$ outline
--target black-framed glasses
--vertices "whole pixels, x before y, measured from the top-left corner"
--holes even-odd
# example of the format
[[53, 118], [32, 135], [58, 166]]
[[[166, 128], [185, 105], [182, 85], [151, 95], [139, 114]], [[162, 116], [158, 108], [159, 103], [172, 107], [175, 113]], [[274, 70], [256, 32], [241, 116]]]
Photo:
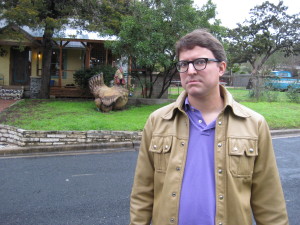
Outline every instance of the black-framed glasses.
[[221, 62], [220, 60], [209, 58], [198, 58], [192, 61], [179, 61], [176, 63], [176, 67], [178, 71], [178, 72], [183, 73], [187, 71], [188, 71], [189, 65], [191, 62], [195, 69], [195, 70], [200, 71], [205, 69], [208, 61], [217, 62]]

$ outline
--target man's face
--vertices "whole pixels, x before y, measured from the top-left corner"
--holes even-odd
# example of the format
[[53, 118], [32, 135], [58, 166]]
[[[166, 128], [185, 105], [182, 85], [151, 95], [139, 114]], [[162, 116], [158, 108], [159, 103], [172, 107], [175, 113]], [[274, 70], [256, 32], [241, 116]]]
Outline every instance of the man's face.
[[[180, 74], [181, 82], [182, 86], [187, 92], [190, 97], [203, 97], [218, 93], [219, 89], [219, 77], [223, 75], [226, 69], [226, 62], [216, 62], [208, 61], [205, 69], [200, 71], [195, 70], [194, 66], [190, 63], [186, 72]], [[179, 61], [192, 61], [198, 58], [210, 58], [215, 59], [214, 55], [209, 49], [197, 46], [190, 50], [184, 50], [180, 52], [179, 57]]]

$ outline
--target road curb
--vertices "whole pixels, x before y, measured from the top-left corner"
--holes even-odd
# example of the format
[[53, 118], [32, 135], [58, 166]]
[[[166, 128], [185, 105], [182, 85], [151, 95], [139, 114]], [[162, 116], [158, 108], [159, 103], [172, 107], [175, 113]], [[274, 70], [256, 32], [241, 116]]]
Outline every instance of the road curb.
[[[18, 155], [29, 154], [29, 153], [34, 154], [53, 153], [76, 152], [110, 152], [131, 151], [133, 150], [138, 151], [140, 146], [140, 141], [134, 141], [132, 142], [124, 142], [102, 143], [79, 144], [73, 145], [60, 145], [42, 146], [22, 147], [12, 146], [4, 147], [0, 148], [0, 156]], [[286, 130], [271, 130], [271, 135], [273, 138], [285, 136], [300, 136], [300, 129], [288, 129]]]
[[287, 129], [285, 130], [271, 130], [270, 133], [271, 131], [271, 136], [274, 137], [285, 135], [300, 135], [300, 129]]
[[116, 152], [134, 150], [138, 150], [139, 144], [139, 142], [116, 142], [114, 143], [97, 143], [85, 144], [69, 145], [59, 146], [61, 145], [53, 146], [41, 146], [23, 147], [11, 146], [0, 149], [0, 156], [17, 155], [29, 154], [29, 153], [33, 154], [40, 153], [57, 153], [82, 151], [85, 152]]

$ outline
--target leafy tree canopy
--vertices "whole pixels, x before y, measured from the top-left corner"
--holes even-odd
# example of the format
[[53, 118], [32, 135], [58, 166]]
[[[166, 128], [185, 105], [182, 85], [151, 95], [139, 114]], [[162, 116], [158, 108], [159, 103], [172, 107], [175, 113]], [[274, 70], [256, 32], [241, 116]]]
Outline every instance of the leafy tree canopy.
[[279, 51], [284, 52], [286, 56], [294, 54], [297, 48], [295, 46], [299, 46], [300, 38], [300, 29], [299, 31], [300, 22], [299, 13], [294, 15], [288, 15], [287, 12], [288, 7], [284, 6], [282, 1], [275, 5], [267, 1], [258, 6], [257, 6], [250, 10], [251, 17], [242, 24], [238, 24], [238, 27], [228, 32], [228, 48], [230, 63], [240, 63], [249, 62], [252, 67], [252, 74], [256, 75], [270, 56]]
[[[0, 0], [0, 19], [5, 20], [8, 25], [27, 26], [32, 29], [41, 30], [43, 31], [43, 36], [42, 45], [43, 51], [42, 66], [42, 79], [41, 98], [49, 98], [50, 67], [51, 59], [51, 54], [53, 46], [53, 39], [54, 33], [59, 33], [68, 27], [83, 28], [92, 31], [98, 31], [102, 32], [106, 31], [110, 33], [117, 33], [119, 29], [121, 15], [128, 13], [130, 0], [63, 0], [12, 0], [8, 1], [4, 0]], [[10, 36], [9, 32], [5, 34]]]
[[116, 34], [119, 31], [121, 16], [129, 13], [129, 8], [131, 0], [84, 0], [86, 1], [78, 0], [71, 1], [67, 0], [12, 0], [8, 1], [2, 0], [0, 3], [1, 6], [0, 11], [0, 19], [4, 19], [8, 24], [12, 24], [20, 26], [27, 26], [33, 29], [40, 29], [44, 30], [46, 27], [50, 31], [54, 30], [56, 32], [63, 30], [67, 27], [80, 27], [87, 30], [104, 32], [105, 31]]
[[174, 63], [176, 59], [174, 48], [176, 41], [185, 34], [197, 28], [206, 28], [216, 33], [220, 33], [221, 29], [219, 26], [220, 21], [216, 21], [212, 24], [208, 21], [214, 20], [216, 6], [209, 0], [200, 10], [194, 9], [192, 0], [145, 0], [141, 2], [136, 1], [132, 9], [132, 14], [124, 17], [121, 25], [121, 29], [118, 35], [119, 41], [113, 43], [109, 43], [108, 47], [112, 48], [114, 52], [122, 55], [131, 56], [138, 65], [148, 70], [150, 78], [151, 86], [157, 81], [151, 77], [153, 71], [161, 73], [165, 79], [163, 88], [161, 94], [162, 95], [168, 85], [176, 72], [174, 68]]

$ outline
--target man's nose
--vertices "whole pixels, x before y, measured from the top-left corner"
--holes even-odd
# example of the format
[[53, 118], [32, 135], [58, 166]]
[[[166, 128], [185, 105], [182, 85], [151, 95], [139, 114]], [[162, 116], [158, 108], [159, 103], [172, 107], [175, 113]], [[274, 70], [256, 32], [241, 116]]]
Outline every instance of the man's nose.
[[189, 74], [193, 74], [197, 73], [197, 72], [193, 64], [193, 62], [189, 62], [188, 67], [187, 73]]

